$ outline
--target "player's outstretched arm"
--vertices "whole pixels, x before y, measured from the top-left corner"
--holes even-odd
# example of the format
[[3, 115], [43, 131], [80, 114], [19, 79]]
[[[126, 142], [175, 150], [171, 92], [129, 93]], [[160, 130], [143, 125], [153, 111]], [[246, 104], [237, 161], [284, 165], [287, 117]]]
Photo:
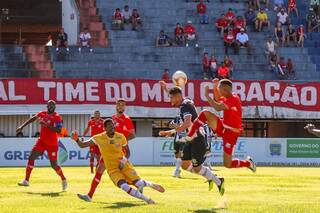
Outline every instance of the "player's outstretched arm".
[[311, 134], [316, 135], [314, 136], [320, 137], [320, 129], [316, 129], [314, 125], [312, 124], [307, 124], [304, 128]]
[[38, 117], [36, 115], [30, 118], [26, 121], [20, 126], [18, 127], [16, 131], [17, 133], [22, 132], [23, 128], [28, 125], [32, 123], [37, 120]]
[[161, 131], [159, 132], [159, 136], [162, 137], [170, 137], [177, 132], [176, 131], [175, 129], [171, 129], [173, 130]]
[[88, 133], [90, 129], [89, 124], [84, 131], [83, 136], [86, 136]]
[[227, 110], [226, 109], [228, 108], [225, 105], [225, 104], [218, 102], [214, 99], [211, 98], [209, 94], [209, 86], [206, 86], [205, 89], [205, 97], [206, 97], [208, 102], [210, 105], [211, 106], [217, 111]]
[[78, 132], [76, 131], [72, 131], [71, 136], [72, 140], [74, 140], [80, 148], [85, 148], [91, 146], [89, 145], [94, 145], [94, 141], [93, 143], [92, 139], [86, 140], [87, 141], [80, 140], [79, 135], [78, 137]]

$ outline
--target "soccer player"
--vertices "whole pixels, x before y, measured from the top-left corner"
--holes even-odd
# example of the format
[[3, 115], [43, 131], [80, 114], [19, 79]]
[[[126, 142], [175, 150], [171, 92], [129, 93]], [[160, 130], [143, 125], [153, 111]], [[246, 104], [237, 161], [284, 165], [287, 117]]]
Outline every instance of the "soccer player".
[[[112, 119], [115, 125], [116, 131], [117, 132], [123, 134], [126, 138], [128, 142], [130, 140], [136, 137], [135, 136], [134, 126], [130, 118], [130, 117], [125, 114], [125, 109], [126, 105], [125, 100], [121, 99], [118, 99], [116, 103], [116, 114], [112, 116]], [[89, 191], [87, 195], [78, 194], [78, 197], [81, 199], [85, 198], [85, 200], [92, 200], [93, 194], [94, 196], [95, 191], [101, 180], [103, 174], [106, 168], [105, 169], [104, 159], [100, 157], [100, 159], [96, 168], [96, 172], [94, 177], [91, 183], [91, 186]], [[129, 147], [126, 147], [128, 148], [123, 150], [129, 159], [130, 153]], [[98, 149], [99, 153], [101, 152]]]
[[[100, 115], [100, 111], [98, 110], [97, 109], [94, 113], [94, 117], [88, 121], [88, 123], [83, 135], [84, 136], [86, 136], [91, 129], [91, 137], [92, 137], [97, 134], [104, 132], [103, 122], [104, 122]], [[100, 159], [100, 153], [99, 149], [96, 145], [92, 145], [91, 147], [90, 145], [90, 168], [92, 175], [94, 172], [94, 160], [96, 157], [97, 161], [97, 165]]]
[[34, 162], [38, 157], [43, 155], [44, 151], [47, 151], [48, 157], [49, 157], [51, 166], [56, 172], [60, 177], [62, 181], [62, 189], [64, 192], [67, 188], [67, 181], [62, 171], [61, 167], [57, 164], [58, 148], [58, 134], [61, 133], [62, 124], [62, 120], [60, 115], [55, 111], [56, 107], [56, 103], [52, 100], [47, 101], [47, 111], [41, 111], [18, 127], [16, 131], [18, 133], [22, 132], [23, 128], [28, 125], [38, 120], [41, 126], [40, 135], [30, 154], [27, 165], [26, 170], [25, 179], [17, 185], [21, 186], [29, 186], [29, 179], [34, 166]]
[[[209, 186], [209, 191], [212, 190], [214, 182], [217, 186], [220, 194], [223, 195], [225, 190], [224, 187], [224, 178], [219, 178], [207, 167], [203, 166], [203, 163], [205, 160], [204, 154], [205, 156], [207, 149], [207, 144], [203, 133], [197, 131], [194, 138], [190, 141], [186, 142], [183, 149], [182, 163], [181, 165], [182, 169], [202, 176], [208, 180]], [[196, 108], [192, 100], [187, 98], [183, 97], [181, 87], [172, 87], [168, 92], [170, 99], [170, 101], [173, 107], [179, 107], [180, 111], [180, 116], [182, 123], [175, 126], [175, 132], [179, 133], [190, 130], [192, 123], [197, 117]], [[161, 85], [166, 91], [166, 84], [161, 81]]]
[[[104, 162], [109, 176], [113, 183], [127, 193], [132, 196], [139, 199], [143, 200], [149, 204], [153, 204], [155, 203], [152, 199], [147, 197], [140, 192], [144, 187], [149, 187], [153, 189], [162, 193], [166, 190], [160, 185], [144, 180], [140, 178], [130, 162], [128, 160], [128, 151], [126, 156], [122, 150], [128, 150], [128, 146], [126, 138], [123, 134], [117, 133], [115, 130], [115, 126], [112, 119], [105, 119], [104, 124], [105, 132], [94, 136], [88, 140], [83, 142], [78, 137], [75, 131], [72, 138], [76, 141], [80, 148], [84, 148], [89, 146], [95, 143], [99, 148]], [[88, 195], [77, 195], [82, 199], [89, 202], [92, 200]], [[133, 188], [128, 184], [132, 184], [138, 188], [139, 190]]]
[[216, 115], [208, 110], [204, 110], [200, 112], [198, 116], [193, 123], [190, 131], [185, 139], [188, 141], [192, 140], [192, 138], [196, 137], [196, 133], [203, 124], [208, 124], [214, 132], [223, 139], [224, 156], [223, 158], [224, 166], [228, 168], [233, 168], [246, 167], [255, 172], [256, 170], [256, 166], [252, 158], [248, 156], [246, 160], [233, 159], [232, 154], [238, 138], [242, 131], [242, 107], [240, 97], [232, 92], [232, 82], [227, 79], [219, 80], [214, 78], [214, 100], [209, 95], [209, 85], [205, 89], [205, 95], [209, 103], [215, 110], [220, 111], [224, 111], [223, 120]]

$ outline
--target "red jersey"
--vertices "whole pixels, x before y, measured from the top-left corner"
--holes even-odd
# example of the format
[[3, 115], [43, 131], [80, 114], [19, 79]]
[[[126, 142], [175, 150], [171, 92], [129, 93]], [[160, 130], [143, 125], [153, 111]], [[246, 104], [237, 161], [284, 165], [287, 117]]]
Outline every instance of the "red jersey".
[[123, 19], [122, 18], [122, 16], [121, 12], [117, 12], [117, 10], [114, 14], [114, 19], [119, 20]]
[[224, 60], [225, 65], [230, 68], [231, 66], [232, 68], [233, 63], [231, 59], [226, 59], [228, 60]]
[[167, 73], [163, 73], [162, 78], [162, 80], [168, 83], [169, 81], [169, 74]]
[[116, 132], [123, 134], [127, 139], [128, 137], [128, 136], [134, 132], [134, 126], [132, 121], [131, 118], [124, 113], [118, 117], [116, 114], [112, 116], [112, 119], [115, 125], [115, 128]]
[[[62, 119], [60, 115], [56, 112], [50, 114], [49, 115], [47, 111], [42, 111], [36, 114], [36, 116], [42, 121], [46, 123], [50, 126], [57, 127], [62, 127]], [[52, 131], [52, 130], [45, 126], [41, 125], [40, 134], [40, 135], [39, 139], [48, 145], [58, 145], [58, 136], [57, 132]]]
[[176, 27], [175, 30], [175, 35], [178, 36], [185, 34], [184, 33], [184, 31], [182, 27]]
[[221, 66], [218, 70], [218, 74], [223, 77], [228, 77], [229, 73], [229, 68], [225, 66]]
[[237, 94], [232, 94], [231, 96], [227, 98], [223, 97], [220, 98], [220, 101], [225, 104], [228, 109], [224, 110], [223, 123], [224, 127], [226, 128], [230, 127], [235, 128], [242, 130], [242, 106], [240, 98]]
[[206, 12], [206, 5], [202, 3], [199, 3], [197, 6], [197, 13], [200, 14], [205, 14]]
[[88, 121], [88, 127], [90, 127], [91, 131], [91, 137], [93, 137], [93, 136], [104, 132], [104, 120], [100, 118], [98, 119], [93, 118]]
[[206, 56], [204, 56], [202, 60], [203, 67], [209, 67], [210, 66], [209, 62], [209, 58]]
[[228, 27], [229, 23], [228, 22], [225, 18], [219, 18], [216, 22], [216, 26], [219, 28], [223, 27], [224, 28]]
[[228, 11], [225, 15], [225, 17], [227, 20], [231, 20], [235, 19], [235, 16], [233, 12], [232, 11]]
[[243, 19], [237, 19], [234, 23], [235, 28], [239, 28], [240, 29], [245, 27], [244, 24], [245, 26], [244, 21]]
[[304, 35], [304, 28], [300, 26], [299, 26], [297, 30], [298, 37], [299, 36]]
[[195, 33], [195, 28], [191, 25], [186, 25], [184, 31], [186, 33], [190, 35], [191, 35]]
[[288, 0], [288, 7], [289, 9], [293, 9], [296, 8], [296, 0]]

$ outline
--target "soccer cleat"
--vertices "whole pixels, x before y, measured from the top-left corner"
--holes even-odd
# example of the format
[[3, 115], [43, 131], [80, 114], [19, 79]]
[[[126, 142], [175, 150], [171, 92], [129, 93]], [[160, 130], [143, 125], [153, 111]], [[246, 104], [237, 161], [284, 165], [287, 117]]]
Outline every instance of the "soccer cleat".
[[175, 170], [173, 174], [173, 177], [180, 178], [181, 178], [181, 174], [180, 176], [181, 172], [181, 170]]
[[28, 187], [29, 185], [29, 181], [25, 180], [22, 181], [18, 183], [19, 186], [23, 186]]
[[79, 194], [77, 194], [78, 198], [80, 198], [80, 199], [85, 201], [88, 202], [92, 202], [92, 198], [86, 194], [85, 195]]
[[247, 159], [250, 163], [250, 166], [248, 167], [252, 172], [256, 172], [256, 165], [252, 158], [249, 156], [248, 155]]
[[148, 204], [155, 204], [155, 200], [154, 202], [151, 198], [146, 201]]
[[63, 180], [62, 183], [62, 191], [66, 191], [68, 187], [67, 180]]
[[218, 187], [220, 195], [223, 196], [225, 192], [224, 182], [224, 178], [219, 178], [221, 182], [221, 183]]
[[161, 185], [153, 183], [153, 185], [152, 183], [150, 187], [155, 190], [162, 193], [166, 191], [165, 190]]

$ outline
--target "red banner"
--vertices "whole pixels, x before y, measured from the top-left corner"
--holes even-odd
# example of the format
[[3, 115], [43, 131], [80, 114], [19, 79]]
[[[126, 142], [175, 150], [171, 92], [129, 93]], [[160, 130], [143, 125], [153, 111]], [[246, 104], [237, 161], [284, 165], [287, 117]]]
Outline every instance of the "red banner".
[[[123, 98], [128, 101], [128, 105], [136, 106], [157, 107], [170, 107], [168, 96], [165, 92], [161, 90], [160, 84], [154, 80], [95, 80], [73, 79], [51, 79], [47, 80], [31, 79], [4, 79], [0, 81], [0, 104], [45, 104], [47, 100], [51, 99], [55, 100], [58, 104], [114, 104], [119, 97]], [[289, 84], [284, 82], [266, 81], [234, 81], [234, 92], [238, 94], [243, 102], [243, 106], [277, 106], [309, 111], [316, 111], [320, 110], [319, 96], [320, 92], [320, 83]], [[191, 98], [195, 101], [196, 106], [207, 106], [206, 98], [204, 96], [204, 88], [208, 85], [212, 86], [211, 82], [195, 80], [196, 81], [189, 81], [184, 90], [185, 95]]]

